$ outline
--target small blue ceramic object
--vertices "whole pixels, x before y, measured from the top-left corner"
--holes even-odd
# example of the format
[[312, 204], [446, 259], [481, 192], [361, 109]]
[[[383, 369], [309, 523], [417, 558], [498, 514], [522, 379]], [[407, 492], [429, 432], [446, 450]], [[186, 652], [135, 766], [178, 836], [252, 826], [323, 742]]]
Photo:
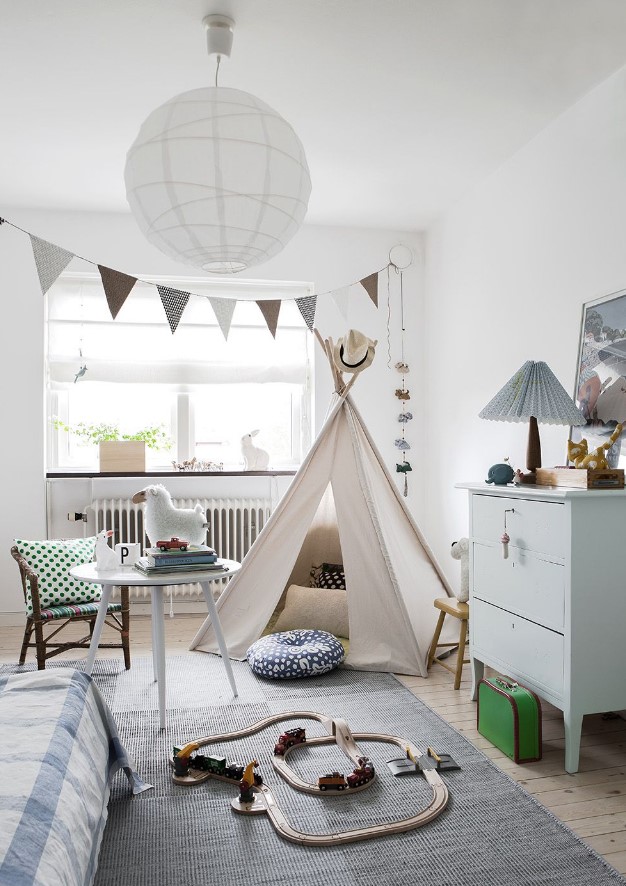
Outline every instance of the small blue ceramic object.
[[485, 482], [488, 483], [492, 483], [495, 485], [505, 485], [513, 481], [514, 472], [511, 466], [505, 463], [502, 463], [491, 466], [488, 472], [488, 477]]

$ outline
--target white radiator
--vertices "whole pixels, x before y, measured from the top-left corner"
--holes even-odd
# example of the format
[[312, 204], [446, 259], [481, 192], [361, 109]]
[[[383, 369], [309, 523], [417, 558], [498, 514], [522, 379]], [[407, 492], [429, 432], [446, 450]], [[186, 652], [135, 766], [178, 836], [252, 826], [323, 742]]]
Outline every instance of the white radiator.
[[[271, 499], [172, 499], [176, 508], [193, 508], [199, 502], [205, 510], [208, 524], [206, 543], [215, 549], [220, 558], [242, 561], [268, 519], [272, 508]], [[96, 499], [88, 506], [95, 516], [95, 532], [112, 529], [114, 533], [112, 543], [129, 542], [140, 542], [145, 549], [149, 543], [145, 534], [143, 506], [125, 498]], [[203, 598], [197, 584], [170, 587], [173, 596], [194, 600]], [[149, 596], [149, 588], [130, 588], [131, 599], [142, 600]]]

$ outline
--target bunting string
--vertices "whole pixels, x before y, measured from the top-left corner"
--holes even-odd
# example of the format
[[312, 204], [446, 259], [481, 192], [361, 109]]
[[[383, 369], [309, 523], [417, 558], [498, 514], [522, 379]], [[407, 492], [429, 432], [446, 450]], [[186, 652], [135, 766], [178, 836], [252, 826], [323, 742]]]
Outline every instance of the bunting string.
[[[157, 289], [172, 335], [176, 331], [191, 296], [208, 299], [224, 337], [228, 339], [233, 314], [238, 298], [218, 297], [177, 290], [170, 287], [132, 276], [100, 264], [38, 236], [0, 216], [0, 225], [8, 225], [29, 237], [41, 289], [44, 296], [74, 258], [97, 267], [100, 274], [104, 292], [111, 315], [115, 319], [137, 282]], [[386, 270], [388, 275], [394, 265], [391, 261], [384, 267], [355, 282], [328, 291], [294, 299], [300, 313], [309, 331], [315, 331], [315, 320], [318, 298], [331, 296], [343, 316], [347, 319], [351, 300], [360, 291], [364, 291], [377, 309], [378, 305], [379, 275]], [[257, 305], [272, 336], [276, 336], [282, 299], [256, 299]]]

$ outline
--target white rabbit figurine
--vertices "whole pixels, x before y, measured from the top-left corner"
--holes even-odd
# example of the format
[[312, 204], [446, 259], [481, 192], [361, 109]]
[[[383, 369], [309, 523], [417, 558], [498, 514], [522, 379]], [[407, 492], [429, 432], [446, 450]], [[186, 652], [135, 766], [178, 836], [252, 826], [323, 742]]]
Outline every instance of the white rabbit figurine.
[[241, 437], [241, 448], [244, 459], [246, 471], [263, 471], [267, 469], [269, 462], [269, 455], [267, 451], [253, 445], [252, 438], [259, 433], [259, 428]]
[[96, 537], [95, 550], [95, 571], [99, 573], [115, 571], [119, 565], [115, 552], [108, 544], [108, 539], [114, 535], [113, 530], [101, 530]]

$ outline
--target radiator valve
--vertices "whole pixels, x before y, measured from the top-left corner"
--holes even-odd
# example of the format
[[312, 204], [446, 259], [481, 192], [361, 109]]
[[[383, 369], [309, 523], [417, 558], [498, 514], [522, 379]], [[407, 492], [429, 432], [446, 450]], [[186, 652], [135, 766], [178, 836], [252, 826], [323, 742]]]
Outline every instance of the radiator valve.
[[69, 522], [87, 522], [87, 514], [79, 512], [74, 512], [72, 513], [68, 513], [67, 517]]

